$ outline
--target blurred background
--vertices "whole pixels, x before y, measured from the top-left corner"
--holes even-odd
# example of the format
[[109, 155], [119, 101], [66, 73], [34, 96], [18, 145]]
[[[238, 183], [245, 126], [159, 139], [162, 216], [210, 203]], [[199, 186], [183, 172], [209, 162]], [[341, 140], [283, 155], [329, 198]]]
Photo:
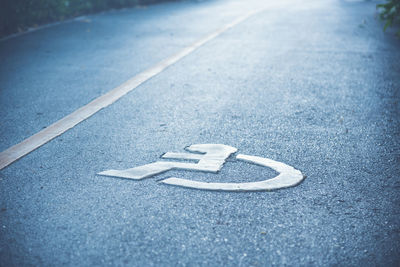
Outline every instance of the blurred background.
[[61, 21], [69, 18], [85, 14], [98, 12], [110, 9], [115, 9], [129, 7], [154, 3], [171, 1], [173, 0], [1, 0], [0, 17], [0, 37], [8, 35], [13, 33], [25, 31], [29, 28], [36, 27], [40, 25], [57, 21]]
[[[23, 32], [31, 28], [35, 28], [44, 24], [59, 21], [86, 14], [94, 13], [111, 9], [118, 9], [162, 2], [175, 1], [177, 0], [2, 0], [0, 11], [0, 38], [14, 33]], [[400, 0], [387, 0], [385, 1], [378, 1], [377, 7], [380, 19], [384, 21], [384, 30], [399, 24], [400, 20]], [[400, 29], [396, 33], [400, 38]]]

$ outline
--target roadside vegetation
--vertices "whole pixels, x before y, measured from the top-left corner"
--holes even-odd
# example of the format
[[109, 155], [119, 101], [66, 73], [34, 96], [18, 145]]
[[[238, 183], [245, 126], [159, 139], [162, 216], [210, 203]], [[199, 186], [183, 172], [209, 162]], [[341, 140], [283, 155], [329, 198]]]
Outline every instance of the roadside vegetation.
[[24, 31], [31, 27], [36, 27], [39, 25], [52, 22], [65, 20], [66, 19], [84, 14], [102, 11], [109, 9], [126, 7], [157, 2], [162, 2], [159, 0], [1, 0], [0, 13], [0, 37], [14, 33]]
[[[385, 21], [384, 30], [385, 30], [389, 27], [395, 26], [400, 24], [400, 0], [388, 0], [386, 3], [377, 5], [377, 7], [380, 11], [380, 18]], [[396, 33], [399, 38], [400, 36], [400, 28]]]

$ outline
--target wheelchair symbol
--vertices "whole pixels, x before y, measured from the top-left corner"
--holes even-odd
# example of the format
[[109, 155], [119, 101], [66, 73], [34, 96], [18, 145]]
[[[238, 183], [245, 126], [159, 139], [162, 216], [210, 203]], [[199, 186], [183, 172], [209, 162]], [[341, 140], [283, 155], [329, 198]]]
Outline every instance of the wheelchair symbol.
[[[222, 167], [228, 157], [238, 151], [235, 147], [219, 144], [196, 144], [185, 148], [190, 153], [182, 153], [166, 152], [161, 158], [166, 159], [199, 160], [195, 163], [166, 161], [158, 161], [148, 164], [124, 170], [108, 170], [98, 173], [99, 175], [138, 180], [151, 177], [171, 170], [188, 170], [217, 173]], [[295, 186], [304, 180], [305, 176], [298, 170], [284, 163], [261, 157], [239, 154], [235, 157], [238, 160], [244, 161], [249, 163], [271, 168], [279, 173], [276, 177], [262, 181], [241, 183], [220, 183], [195, 181], [181, 178], [171, 177], [160, 181], [161, 183], [166, 184], [189, 188], [206, 190], [227, 191], [267, 191]]]

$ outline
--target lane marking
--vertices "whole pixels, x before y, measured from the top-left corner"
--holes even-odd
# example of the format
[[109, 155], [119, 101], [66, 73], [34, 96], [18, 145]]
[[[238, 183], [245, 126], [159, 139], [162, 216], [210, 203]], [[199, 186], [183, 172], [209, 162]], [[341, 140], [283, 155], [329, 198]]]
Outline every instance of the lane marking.
[[[158, 161], [148, 164], [124, 170], [109, 170], [98, 173], [98, 175], [108, 176], [138, 180], [151, 177], [165, 172], [171, 170], [189, 170], [215, 173], [219, 172], [228, 157], [238, 150], [233, 147], [220, 144], [196, 144], [186, 148], [189, 153], [178, 153], [168, 152], [162, 156], [162, 158], [175, 159], [198, 159], [198, 163], [191, 163], [168, 161]], [[300, 171], [284, 163], [261, 157], [240, 154], [235, 157], [238, 160], [265, 167], [269, 167], [279, 173], [276, 177], [256, 182], [234, 183], [222, 183], [202, 182], [173, 177], [161, 180], [160, 183], [188, 188], [205, 190], [222, 191], [268, 191], [295, 186], [302, 182], [305, 178]], [[204, 154], [192, 154], [197, 152]]]
[[166, 59], [161, 61], [152, 67], [138, 74], [124, 83], [73, 112], [32, 136], [0, 153], [0, 170], [6, 167], [17, 160], [62, 134], [93, 115], [102, 109], [110, 105], [125, 95], [133, 90], [146, 81], [160, 73], [168, 67], [174, 64], [200, 47], [211, 40], [217, 37], [226, 31], [263, 10], [257, 10], [249, 12], [201, 39], [172, 56]]

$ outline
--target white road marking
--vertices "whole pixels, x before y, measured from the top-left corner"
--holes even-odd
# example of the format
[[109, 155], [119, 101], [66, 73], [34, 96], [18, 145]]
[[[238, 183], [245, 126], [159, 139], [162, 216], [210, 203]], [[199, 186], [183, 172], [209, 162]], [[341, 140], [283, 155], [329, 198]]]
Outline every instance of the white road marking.
[[176, 54], [158, 63], [154, 66], [140, 73], [116, 88], [101, 96], [39, 132], [21, 142], [11, 147], [0, 153], [0, 170], [6, 167], [12, 163], [67, 131], [88, 118], [100, 110], [112, 104], [123, 96], [136, 88], [143, 83], [161, 72], [165, 69], [191, 53], [209, 41], [215, 38], [224, 32], [247, 19], [262, 10], [258, 10], [256, 11], [252, 11], [242, 16], [212, 33], [197, 41]]
[[199, 159], [198, 163], [175, 162], [171, 161], [159, 161], [129, 169], [123, 170], [109, 170], [98, 173], [100, 175], [117, 177], [122, 178], [137, 179], [141, 179], [149, 177], [174, 169], [191, 170], [217, 173], [222, 167], [228, 157], [237, 151], [237, 149], [233, 147], [219, 144], [199, 144], [189, 146], [186, 150], [190, 152], [197, 152], [205, 154], [173, 153], [169, 152], [163, 155], [162, 158], [185, 159]]
[[257, 182], [239, 183], [212, 183], [202, 182], [178, 178], [172, 177], [161, 181], [161, 183], [195, 189], [222, 191], [268, 191], [290, 187], [298, 185], [305, 178], [300, 171], [286, 164], [269, 159], [260, 157], [239, 154], [236, 158], [244, 161], [262, 166], [271, 168], [280, 173], [279, 175], [273, 178]]
[[[184, 170], [190, 170], [217, 173], [222, 167], [228, 157], [238, 150], [234, 147], [218, 144], [199, 144], [189, 146], [186, 150], [193, 153], [179, 153], [167, 152], [161, 158], [178, 159], [191, 159], [199, 160], [198, 163], [191, 163], [167, 161], [159, 161], [144, 165], [124, 170], [109, 170], [98, 173], [100, 175], [122, 178], [135, 179], [137, 180], [154, 176], [167, 171], [175, 169]], [[267, 191], [285, 188], [295, 186], [305, 179], [300, 171], [284, 163], [261, 157], [240, 154], [235, 158], [250, 163], [270, 168], [280, 173], [276, 177], [262, 181], [242, 183], [214, 183], [202, 182], [173, 177], [162, 180], [160, 183], [196, 189], [222, 191]], [[194, 154], [196, 151], [205, 154]]]

